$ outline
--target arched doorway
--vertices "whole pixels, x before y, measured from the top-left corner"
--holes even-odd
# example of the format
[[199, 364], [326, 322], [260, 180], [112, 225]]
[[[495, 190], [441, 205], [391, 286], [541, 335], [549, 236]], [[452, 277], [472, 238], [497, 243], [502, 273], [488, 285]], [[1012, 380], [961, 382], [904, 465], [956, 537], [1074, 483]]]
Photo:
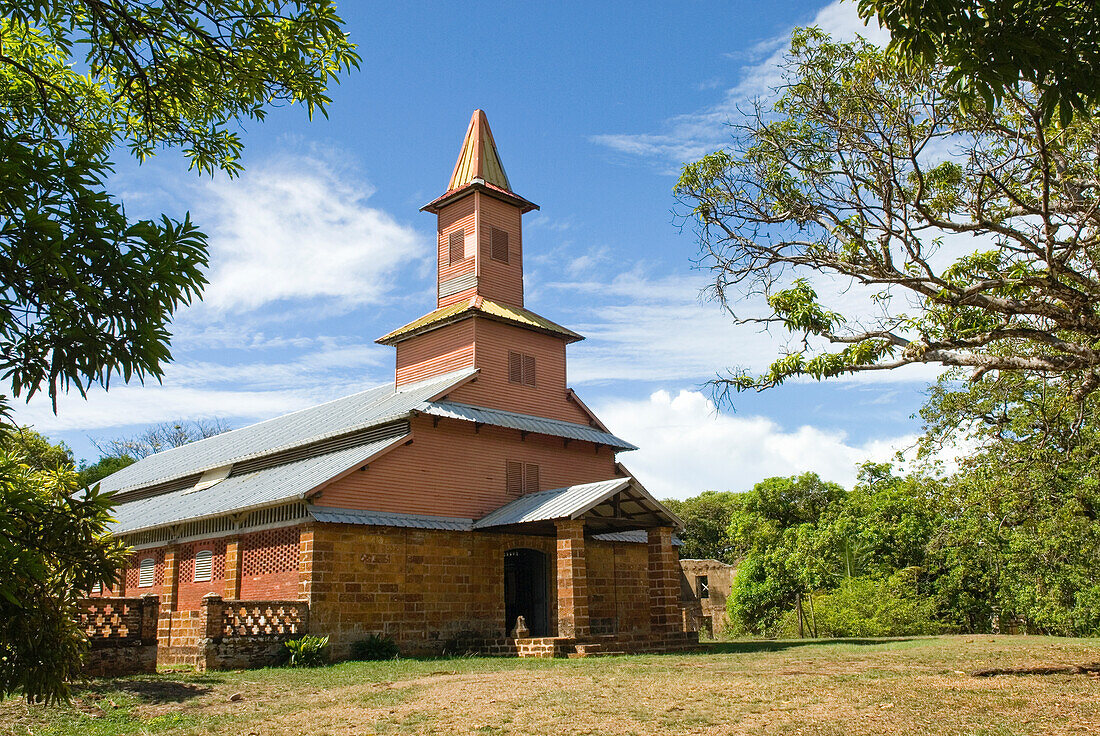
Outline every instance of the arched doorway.
[[504, 559], [505, 626], [509, 635], [515, 626], [517, 616], [524, 616], [530, 635], [536, 637], [548, 636], [549, 612], [548, 608], [547, 583], [548, 560], [547, 555], [534, 549], [521, 548], [505, 551]]

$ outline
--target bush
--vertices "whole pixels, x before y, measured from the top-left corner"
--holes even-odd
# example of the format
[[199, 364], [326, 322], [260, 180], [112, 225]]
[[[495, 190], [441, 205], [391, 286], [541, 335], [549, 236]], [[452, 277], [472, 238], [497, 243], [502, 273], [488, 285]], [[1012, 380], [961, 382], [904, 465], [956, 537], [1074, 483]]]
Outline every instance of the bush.
[[[816, 594], [813, 599], [818, 635], [824, 637], [872, 637], [943, 634], [948, 628], [935, 619], [935, 602], [916, 593], [916, 570], [902, 569], [886, 580], [863, 577], [848, 578], [834, 591]], [[805, 612], [809, 618], [808, 605]]]
[[318, 667], [327, 663], [327, 651], [329, 640], [327, 636], [321, 637], [306, 635], [294, 640], [285, 642], [285, 647], [289, 652], [288, 667]]
[[351, 649], [351, 659], [362, 661], [375, 661], [396, 659], [399, 655], [399, 648], [391, 636], [372, 634], [368, 638], [353, 642]]

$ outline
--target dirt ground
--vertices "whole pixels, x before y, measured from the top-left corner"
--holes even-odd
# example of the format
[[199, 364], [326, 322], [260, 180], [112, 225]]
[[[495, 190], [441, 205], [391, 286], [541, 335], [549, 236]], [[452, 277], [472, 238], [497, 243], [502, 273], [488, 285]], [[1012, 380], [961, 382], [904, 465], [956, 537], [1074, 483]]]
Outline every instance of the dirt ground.
[[530, 661], [475, 658], [343, 664], [316, 670], [268, 670], [228, 673], [168, 673], [151, 677], [96, 681], [82, 689], [71, 707], [44, 709], [9, 700], [0, 705], [0, 732], [8, 734], [239, 734], [249, 736], [396, 734], [833, 734], [1100, 734], [1100, 677], [1087, 673], [975, 677], [977, 670], [1079, 665], [1100, 662], [1100, 641], [1032, 637], [970, 636], [858, 642], [747, 642], [718, 645], [701, 654]]

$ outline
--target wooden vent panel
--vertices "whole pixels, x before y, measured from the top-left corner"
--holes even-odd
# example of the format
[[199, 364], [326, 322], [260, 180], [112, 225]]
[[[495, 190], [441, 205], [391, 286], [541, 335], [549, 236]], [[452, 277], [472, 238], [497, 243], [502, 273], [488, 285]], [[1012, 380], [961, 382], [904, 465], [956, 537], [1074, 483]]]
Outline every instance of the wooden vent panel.
[[462, 261], [465, 257], [465, 231], [460, 229], [451, 233], [449, 237], [449, 263], [454, 264]]
[[506, 263], [509, 261], [509, 240], [507, 232], [498, 228], [493, 227], [491, 230], [490, 240], [491, 244], [490, 251], [490, 255], [492, 259]]
[[524, 464], [516, 461], [506, 461], [506, 491], [509, 496], [519, 498], [524, 492]]

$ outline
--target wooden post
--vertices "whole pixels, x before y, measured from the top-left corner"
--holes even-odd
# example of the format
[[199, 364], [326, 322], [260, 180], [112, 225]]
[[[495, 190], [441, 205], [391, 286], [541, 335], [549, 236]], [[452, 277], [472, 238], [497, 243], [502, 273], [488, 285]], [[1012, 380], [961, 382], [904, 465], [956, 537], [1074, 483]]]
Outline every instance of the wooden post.
[[796, 604], [799, 633], [799, 638], [805, 638], [804, 629], [804, 617], [801, 599], [801, 594], [799, 591], [796, 595]]

